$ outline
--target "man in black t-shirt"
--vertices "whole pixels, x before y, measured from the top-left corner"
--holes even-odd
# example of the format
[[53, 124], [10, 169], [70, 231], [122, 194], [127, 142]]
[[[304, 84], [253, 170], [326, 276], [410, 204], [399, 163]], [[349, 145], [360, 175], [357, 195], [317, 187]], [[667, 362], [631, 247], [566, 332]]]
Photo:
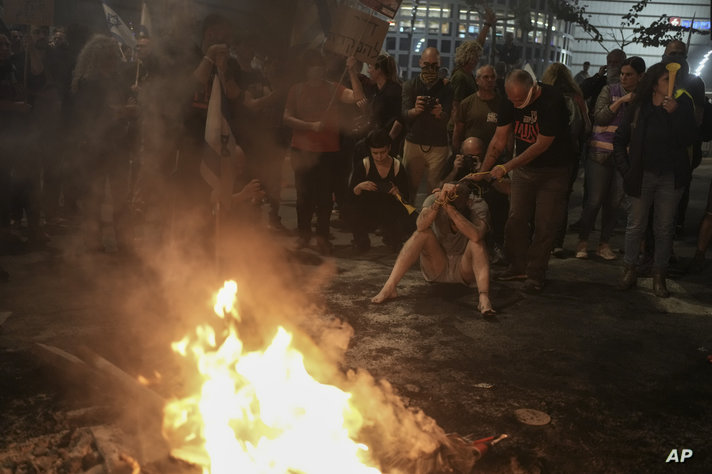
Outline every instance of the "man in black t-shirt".
[[[566, 212], [565, 206], [573, 147], [568, 130], [568, 112], [563, 95], [554, 87], [535, 82], [529, 74], [522, 70], [513, 70], [505, 82], [507, 98], [503, 102], [498, 115], [498, 126], [489, 147], [482, 167], [483, 171], [490, 170], [490, 178], [499, 179], [512, 170], [510, 213], [505, 230], [505, 249], [510, 266], [507, 272], [500, 276], [500, 280], [526, 280], [524, 291], [538, 293], [543, 287], [548, 260], [557, 232]], [[515, 146], [514, 158], [505, 163], [492, 167], [505, 148], [510, 134], [514, 134]], [[530, 229], [531, 223], [534, 231], [532, 236]]]

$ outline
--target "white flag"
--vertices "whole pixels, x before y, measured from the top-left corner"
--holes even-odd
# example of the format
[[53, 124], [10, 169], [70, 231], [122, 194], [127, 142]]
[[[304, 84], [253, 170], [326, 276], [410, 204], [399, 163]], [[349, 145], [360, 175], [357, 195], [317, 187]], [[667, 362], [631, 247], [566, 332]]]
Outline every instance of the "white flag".
[[223, 100], [220, 80], [215, 73], [212, 86], [207, 112], [207, 117], [204, 138], [213, 153], [204, 153], [202, 159], [200, 167], [200, 174], [213, 190], [211, 198], [213, 202], [219, 201], [227, 209], [231, 208], [232, 191], [236, 175], [236, 169], [238, 158], [238, 147], [227, 120], [223, 112]]
[[109, 30], [116, 39], [127, 46], [133, 51], [136, 46], [136, 40], [133, 33], [112, 8], [102, 1], [106, 19]]
[[139, 35], [150, 38], [152, 32], [152, 28], [149, 10], [145, 1], [142, 4], [141, 18], [140, 23]]

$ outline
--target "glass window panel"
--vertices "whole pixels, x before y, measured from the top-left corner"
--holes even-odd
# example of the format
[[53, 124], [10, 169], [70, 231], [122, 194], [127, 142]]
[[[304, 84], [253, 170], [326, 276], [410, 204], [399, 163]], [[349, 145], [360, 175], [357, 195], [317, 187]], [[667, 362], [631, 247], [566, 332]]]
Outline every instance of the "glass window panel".
[[451, 26], [450, 22], [445, 22], [441, 25], [441, 29], [440, 31], [442, 35], [450, 35], [450, 32]]
[[415, 68], [419, 68], [419, 56], [413, 56], [411, 59], [411, 66]]
[[437, 39], [428, 39], [427, 42], [427, 47], [432, 47], [437, 48]]
[[391, 37], [387, 37], [389, 38], [386, 38], [386, 48], [388, 51], [392, 51], [396, 49], [396, 38]]
[[441, 52], [443, 53], [447, 53], [451, 52], [451, 40], [447, 39], [443, 39], [442, 41], [441, 39]]
[[409, 38], [400, 38], [399, 41], [399, 50], [405, 51], [409, 51], [410, 49], [410, 45], [408, 39]]
[[425, 20], [421, 19], [417, 19], [414, 23], [414, 29], [419, 30], [417, 29], [424, 30], [425, 28]]
[[398, 63], [401, 68], [407, 68], [408, 66], [408, 60], [409, 56], [408, 55], [401, 54], [398, 58]]

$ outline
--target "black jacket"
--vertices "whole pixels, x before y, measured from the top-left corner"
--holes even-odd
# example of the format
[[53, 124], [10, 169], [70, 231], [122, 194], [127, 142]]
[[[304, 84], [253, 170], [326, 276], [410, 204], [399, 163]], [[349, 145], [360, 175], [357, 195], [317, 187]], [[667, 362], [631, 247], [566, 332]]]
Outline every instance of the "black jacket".
[[[648, 121], [654, 110], [651, 102], [643, 103], [639, 108], [629, 107], [623, 120], [617, 130], [613, 140], [615, 165], [624, 179], [624, 190], [628, 196], [640, 197], [645, 158], [643, 154], [644, 140], [647, 133]], [[698, 128], [695, 121], [692, 102], [685, 94], [677, 98], [678, 108], [666, 117], [667, 121], [666, 127], [659, 130], [652, 130], [651, 133], [660, 134], [666, 137], [671, 149], [676, 189], [684, 186], [689, 182], [691, 175], [691, 147], [698, 138]]]

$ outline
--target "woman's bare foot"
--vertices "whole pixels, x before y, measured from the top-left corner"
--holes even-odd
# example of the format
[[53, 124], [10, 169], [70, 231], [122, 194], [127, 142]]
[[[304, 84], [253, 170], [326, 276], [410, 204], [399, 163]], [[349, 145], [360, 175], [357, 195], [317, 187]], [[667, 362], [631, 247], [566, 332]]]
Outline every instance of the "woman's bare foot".
[[488, 294], [483, 292], [479, 294], [479, 302], [477, 307], [480, 312], [482, 316], [489, 317], [496, 315], [496, 311], [492, 307], [491, 301], [490, 300]]
[[378, 294], [371, 299], [372, 303], [380, 304], [388, 300], [397, 298], [397, 292], [395, 288], [391, 289], [385, 286], [384, 286]]

